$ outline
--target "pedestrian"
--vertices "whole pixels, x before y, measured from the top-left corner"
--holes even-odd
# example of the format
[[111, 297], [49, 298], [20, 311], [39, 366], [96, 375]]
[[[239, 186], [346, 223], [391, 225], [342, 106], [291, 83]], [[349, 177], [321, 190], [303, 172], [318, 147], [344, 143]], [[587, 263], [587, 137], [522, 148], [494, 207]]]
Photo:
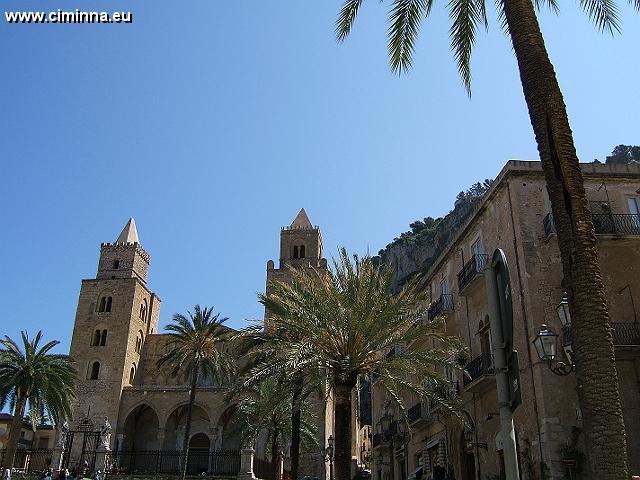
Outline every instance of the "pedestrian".
[[11, 470], [8, 468], [6, 468], [3, 473], [3, 480], [11, 480]]

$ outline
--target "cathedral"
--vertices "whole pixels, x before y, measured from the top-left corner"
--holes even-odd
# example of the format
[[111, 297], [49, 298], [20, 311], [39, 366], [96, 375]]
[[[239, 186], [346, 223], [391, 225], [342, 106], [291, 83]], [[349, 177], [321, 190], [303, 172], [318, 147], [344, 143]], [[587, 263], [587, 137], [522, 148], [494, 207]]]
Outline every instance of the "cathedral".
[[[189, 388], [182, 380], [171, 375], [167, 368], [158, 368], [157, 361], [168, 348], [170, 336], [159, 332], [161, 298], [153, 292], [148, 282], [150, 256], [140, 243], [135, 222], [132, 217], [114, 242], [101, 244], [96, 278], [82, 280], [70, 351], [70, 355], [75, 359], [79, 376], [72, 431], [97, 430], [107, 420], [111, 427], [110, 448], [112, 452], [178, 451], [183, 449]], [[235, 406], [224, 401], [229, 385], [217, 385], [206, 379], [198, 387], [193, 411], [189, 449], [208, 452], [240, 450], [242, 440], [234, 423]], [[321, 269], [327, 269], [327, 262], [322, 256], [322, 238], [319, 228], [311, 224], [303, 208], [290, 225], [280, 230], [280, 257], [277, 267], [271, 259], [267, 263], [267, 292], [271, 281], [289, 281], [288, 266]], [[317, 453], [308, 453], [301, 458], [300, 474], [325, 477], [325, 460], [319, 448]], [[328, 410], [317, 401], [318, 407], [319, 446], [325, 446], [332, 429]], [[81, 462], [91, 449], [85, 440], [78, 439], [67, 447], [70, 462]], [[265, 458], [265, 446], [258, 443], [255, 456]], [[221, 346], [233, 354], [233, 344]]]

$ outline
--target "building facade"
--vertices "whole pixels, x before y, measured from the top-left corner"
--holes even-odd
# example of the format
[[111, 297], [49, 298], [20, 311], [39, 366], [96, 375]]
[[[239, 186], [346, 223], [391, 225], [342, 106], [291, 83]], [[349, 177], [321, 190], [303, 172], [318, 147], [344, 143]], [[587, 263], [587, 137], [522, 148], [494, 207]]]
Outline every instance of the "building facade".
[[[481, 202], [458, 230], [442, 253], [425, 274], [425, 285], [431, 299], [427, 315], [429, 319], [444, 318], [447, 333], [463, 339], [470, 348], [471, 358], [466, 367], [469, 377], [450, 371], [445, 373], [463, 402], [467, 426], [424, 401], [406, 396], [406, 402], [410, 433], [390, 441], [381, 428], [381, 417], [395, 414], [380, 385], [373, 383], [373, 475], [375, 480], [452, 478], [459, 480], [487, 480], [503, 478], [504, 469], [488, 307], [483, 273], [494, 250], [500, 248], [505, 252], [510, 271], [514, 324], [514, 344], [519, 353], [520, 384], [523, 402], [514, 415], [519, 468], [522, 480], [541, 479], [587, 478], [581, 414], [576, 393], [575, 375], [557, 376], [540, 360], [532, 343], [543, 323], [560, 335], [559, 350], [569, 341], [570, 330], [563, 330], [556, 310], [563, 297], [561, 261], [540, 162], [509, 161], [505, 166]], [[627, 434], [630, 473], [640, 473], [640, 334], [634, 296], [640, 289], [640, 167], [631, 165], [584, 164], [583, 170], [587, 195], [591, 203], [616, 350], [617, 368]]]
[[[149, 255], [140, 244], [135, 221], [131, 218], [115, 242], [101, 244], [96, 278], [82, 280], [70, 352], [76, 363], [79, 375], [73, 421], [70, 426], [72, 442], [67, 446], [70, 455], [69, 464], [82, 463], [97, 440], [87, 446], [85, 431], [99, 431], [107, 420], [112, 429], [110, 449], [115, 452], [135, 453], [165, 451], [183, 451], [189, 388], [183, 378], [172, 376], [169, 367], [158, 368], [157, 362], [170, 346], [170, 335], [157, 333], [161, 300], [148, 286]], [[205, 452], [241, 450], [240, 429], [234, 418], [235, 406], [225, 399], [230, 385], [218, 385], [204, 379], [198, 386], [192, 421], [189, 449]], [[290, 281], [290, 266], [326, 270], [327, 262], [322, 256], [322, 238], [319, 228], [311, 225], [305, 211], [301, 210], [290, 226], [281, 228], [279, 268], [270, 259], [267, 265], [267, 292], [274, 281]], [[324, 478], [326, 472], [324, 455], [321, 450], [332, 430], [324, 399], [317, 398], [312, 400], [316, 406], [320, 447], [317, 452], [304, 453], [300, 466], [300, 473]], [[266, 458], [266, 443], [259, 437], [256, 448], [256, 456]], [[233, 342], [219, 346], [233, 354]], [[268, 327], [269, 312], [265, 312], [265, 320]], [[238, 358], [239, 367], [243, 360]]]

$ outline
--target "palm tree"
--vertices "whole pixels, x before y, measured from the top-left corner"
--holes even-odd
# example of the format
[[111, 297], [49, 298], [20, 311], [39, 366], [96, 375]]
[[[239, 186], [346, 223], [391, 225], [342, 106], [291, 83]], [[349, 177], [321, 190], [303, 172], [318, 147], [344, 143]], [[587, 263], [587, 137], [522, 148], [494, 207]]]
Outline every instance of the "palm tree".
[[[233, 390], [235, 393], [248, 389], [257, 389], [266, 378], [255, 372], [262, 372], [262, 367], [269, 364], [271, 360], [265, 352], [269, 350], [268, 346], [274, 341], [282, 342], [287, 340], [289, 333], [275, 325], [267, 329], [263, 328], [262, 323], [241, 330], [237, 336], [239, 356], [247, 360], [241, 371]], [[288, 372], [288, 375], [281, 376], [279, 380], [283, 388], [281, 395], [286, 395], [290, 397], [291, 431], [291, 446], [290, 450], [291, 468], [291, 478], [298, 478], [300, 451], [302, 439], [302, 407], [311, 394], [322, 395], [322, 383], [317, 374], [312, 376], [306, 371], [304, 376], [298, 375], [294, 372]]]
[[[271, 377], [261, 382], [252, 388], [243, 390], [239, 400], [236, 415], [238, 416], [242, 437], [246, 443], [253, 443], [258, 433], [262, 431], [266, 433], [267, 452], [271, 457], [271, 462], [274, 469], [273, 478], [276, 478], [278, 446], [292, 441], [295, 433], [295, 428], [291, 421], [293, 410], [293, 406], [290, 400], [292, 394], [290, 391], [291, 385], [284, 377], [276, 378]], [[300, 422], [297, 434], [304, 448], [309, 450], [317, 446], [316, 431], [311, 411], [307, 403], [297, 404], [297, 409], [300, 413]]]
[[[627, 478], [625, 433], [618, 384], [614, 349], [593, 224], [564, 101], [537, 19], [535, 9], [545, 5], [558, 12], [557, 0], [498, 0], [499, 16], [511, 38], [519, 69], [523, 90], [540, 155], [555, 224], [563, 268], [563, 287], [568, 295], [573, 323], [573, 335], [579, 396], [586, 434], [587, 452], [592, 477], [601, 480]], [[415, 40], [422, 19], [430, 13], [434, 0], [392, 0], [388, 47], [392, 71], [400, 73], [411, 66]], [[448, 5], [452, 22], [450, 32], [452, 49], [465, 87], [470, 95], [470, 58], [478, 27], [487, 25], [486, 0], [451, 0]], [[618, 7], [616, 0], [580, 0], [581, 5], [601, 31], [619, 31]], [[346, 0], [337, 20], [336, 31], [338, 40], [344, 40], [350, 31], [362, 0]], [[639, 11], [640, 0], [628, 0]]]
[[213, 308], [203, 308], [199, 305], [195, 305], [193, 314], [188, 310], [187, 315], [175, 314], [172, 319], [174, 323], [167, 325], [165, 329], [171, 338], [169, 350], [158, 360], [158, 366], [168, 365], [171, 369], [171, 373], [175, 376], [181, 375], [190, 386], [190, 393], [188, 406], [184, 439], [184, 457], [182, 477], [186, 476], [187, 464], [193, 407], [199, 380], [212, 379], [219, 384], [229, 381], [234, 371], [234, 363], [232, 357], [221, 348], [221, 343], [229, 339], [229, 330], [223, 325], [228, 319], [213, 313]]
[[[276, 329], [286, 331], [286, 335], [276, 335], [259, 348], [267, 361], [254, 367], [251, 372], [254, 378], [267, 378], [279, 374], [316, 376], [320, 371], [334, 401], [335, 474], [337, 480], [349, 480], [351, 460], [351, 394], [360, 375], [374, 375], [405, 416], [407, 414], [402, 393], [410, 392], [443, 406], [445, 411], [456, 413], [460, 406], [459, 400], [448, 394], [453, 388], [443, 375], [445, 367], [460, 368], [456, 359], [466, 348], [458, 339], [442, 335], [439, 323], [421, 322], [425, 312], [426, 297], [416, 278], [409, 280], [397, 294], [392, 293], [392, 272], [386, 268], [376, 266], [370, 256], [351, 258], [343, 248], [338, 261], [334, 259], [333, 270], [325, 274], [292, 268], [292, 284], [275, 282], [269, 295], [260, 295], [261, 302], [273, 313], [272, 322]], [[434, 348], [419, 347], [417, 342], [430, 337], [434, 338]], [[426, 379], [434, 380], [436, 386], [446, 386], [446, 390], [430, 387]], [[380, 354], [392, 348], [395, 355]], [[395, 348], [402, 345], [412, 345], [405, 349]]]
[[71, 418], [77, 374], [71, 358], [67, 355], [50, 353], [53, 348], [58, 345], [59, 341], [49, 341], [40, 348], [39, 344], [42, 338], [40, 330], [31, 341], [27, 333], [22, 331], [22, 350], [17, 342], [6, 336], [0, 342], [2, 346], [0, 353], [0, 409], [8, 403], [13, 412], [13, 417], [3, 467], [12, 468], [25, 414], [27, 408], [34, 428], [46, 415], [55, 424]]

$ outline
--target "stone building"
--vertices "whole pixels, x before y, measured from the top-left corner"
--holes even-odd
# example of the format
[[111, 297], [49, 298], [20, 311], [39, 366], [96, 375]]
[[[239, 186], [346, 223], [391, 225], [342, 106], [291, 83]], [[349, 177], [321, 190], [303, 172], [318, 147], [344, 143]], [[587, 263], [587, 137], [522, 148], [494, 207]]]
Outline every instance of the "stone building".
[[[189, 388], [182, 378], [172, 376], [168, 368], [157, 368], [157, 362], [169, 346], [170, 336], [157, 333], [161, 300], [150, 288], [147, 282], [150, 257], [139, 242], [135, 221], [130, 219], [115, 242], [101, 244], [96, 278], [82, 280], [70, 352], [80, 373], [71, 431], [78, 434], [67, 450], [71, 452], [69, 463], [81, 462], [91, 447], [82, 437], [81, 430], [98, 431], [107, 418], [112, 428], [110, 449], [117, 452], [177, 451], [184, 448], [183, 444]], [[241, 447], [240, 429], [234, 422], [235, 406], [225, 400], [229, 385], [217, 385], [210, 381], [203, 381], [198, 387], [193, 416], [189, 448], [201, 451], [227, 450], [236, 451]], [[326, 259], [322, 258], [322, 238], [319, 228], [312, 225], [302, 209], [290, 226], [282, 228], [279, 265], [276, 269], [272, 260], [267, 263], [267, 291], [272, 281], [287, 281], [290, 277], [289, 267], [293, 265], [321, 270], [326, 269]], [[325, 477], [325, 464], [321, 449], [302, 457], [300, 473]], [[322, 448], [331, 430], [323, 403], [316, 398], [318, 417], [319, 443]], [[259, 441], [256, 454], [264, 458], [266, 446]], [[220, 346], [233, 354], [234, 344]], [[265, 312], [267, 326], [269, 313]]]
[[[523, 404], [516, 410], [514, 418], [519, 466], [522, 480], [541, 479], [587, 478], [585, 471], [579, 472], [585, 463], [581, 416], [576, 391], [575, 375], [556, 376], [538, 356], [532, 342], [543, 323], [559, 334], [562, 328], [556, 309], [562, 298], [560, 257], [540, 162], [509, 161], [475, 210], [457, 231], [442, 253], [425, 272], [425, 284], [431, 299], [427, 317], [445, 319], [447, 333], [461, 337], [470, 347], [469, 379], [448, 370], [447, 377], [463, 401], [469, 428], [426, 402], [406, 396], [410, 434], [390, 442], [379, 421], [384, 414], [397, 416], [379, 384], [373, 383], [373, 475], [375, 480], [433, 478], [436, 471], [452, 473], [457, 480], [481, 480], [502, 478], [503, 460], [492, 353], [492, 342], [483, 274], [489, 257], [497, 247], [505, 251], [510, 270], [514, 320], [514, 344], [519, 353], [519, 366]], [[630, 473], [640, 474], [640, 334], [634, 297], [640, 289], [640, 167], [634, 165], [583, 164], [585, 186], [593, 215], [616, 348], [618, 375], [627, 434]], [[566, 342], [571, 330], [565, 330], [558, 347]], [[395, 348], [412, 348], [400, 345]]]

